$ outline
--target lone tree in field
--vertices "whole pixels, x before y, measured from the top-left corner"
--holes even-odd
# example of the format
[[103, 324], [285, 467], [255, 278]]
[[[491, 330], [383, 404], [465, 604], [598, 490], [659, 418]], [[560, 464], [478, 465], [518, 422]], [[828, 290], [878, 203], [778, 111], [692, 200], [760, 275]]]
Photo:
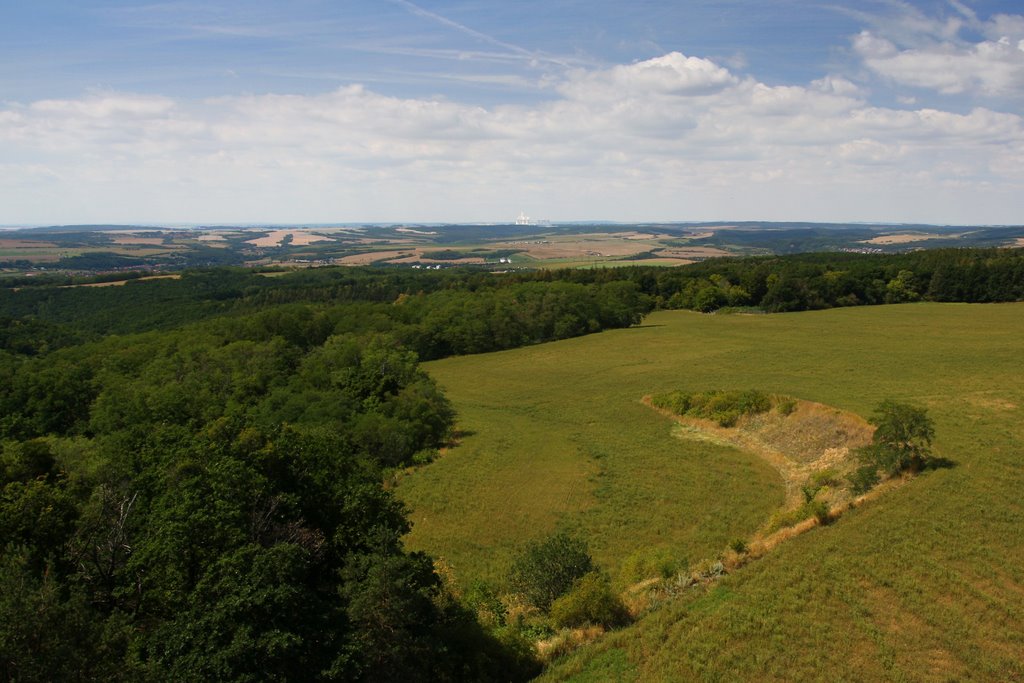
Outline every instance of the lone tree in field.
[[906, 470], [917, 471], [933, 464], [931, 445], [934, 434], [934, 427], [932, 421], [927, 415], [926, 409], [886, 399], [877, 408], [870, 422], [876, 426], [872, 444], [860, 449], [860, 457], [867, 465], [874, 465], [890, 476]]

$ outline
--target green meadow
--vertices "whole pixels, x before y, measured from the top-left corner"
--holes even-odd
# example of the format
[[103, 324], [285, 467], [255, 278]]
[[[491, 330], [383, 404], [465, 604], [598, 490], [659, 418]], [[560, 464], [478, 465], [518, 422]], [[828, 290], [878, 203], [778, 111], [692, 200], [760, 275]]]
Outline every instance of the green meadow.
[[704, 315], [688, 312], [655, 312], [641, 326], [493, 354], [452, 358], [426, 364], [459, 412], [460, 443], [432, 464], [400, 475], [395, 491], [409, 506], [414, 527], [407, 544], [444, 559], [462, 585], [480, 578], [500, 585], [517, 549], [560, 528], [586, 537], [596, 561], [624, 586], [642, 560], [685, 566], [718, 555], [733, 539], [748, 538], [783, 502], [782, 482], [774, 469], [742, 450], [674, 437], [671, 421], [641, 404], [643, 395], [671, 390], [758, 389], [825, 403], [866, 416], [886, 397], [927, 407], [936, 427], [935, 451], [954, 466], [929, 471], [825, 526], [787, 541], [764, 557], [705, 587], [692, 588], [635, 622], [555, 662], [545, 675], [551, 680], [634, 681], [719, 680], [1020, 680], [1024, 671], [1024, 305], [913, 304], [772, 315]]

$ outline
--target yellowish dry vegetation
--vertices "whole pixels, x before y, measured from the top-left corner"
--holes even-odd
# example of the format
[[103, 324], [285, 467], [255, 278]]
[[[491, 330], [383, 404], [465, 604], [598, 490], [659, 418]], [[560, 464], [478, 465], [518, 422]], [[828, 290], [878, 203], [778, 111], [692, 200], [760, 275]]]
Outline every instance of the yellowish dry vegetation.
[[862, 242], [867, 244], [888, 245], [904, 244], [934, 239], [951, 238], [959, 237], [961, 235], [946, 235], [927, 233], [901, 233], [897, 234], [882, 235]]
[[[794, 507], [801, 502], [801, 488], [812, 474], [829, 470], [843, 477], [855, 468], [856, 462], [851, 456], [854, 449], [870, 443], [874, 428], [858, 415], [815, 402], [796, 400], [792, 412], [786, 415], [775, 409], [759, 414], [741, 416], [734, 427], [722, 427], [710, 420], [672, 414], [668, 411], [651, 407], [679, 423], [672, 433], [682, 438], [701, 440], [740, 448], [759, 456], [778, 471], [785, 485], [787, 506]], [[645, 396], [644, 403], [650, 407], [650, 398]]]
[[113, 243], [120, 245], [145, 245], [160, 246], [164, 244], [164, 237], [146, 237], [124, 234], [114, 236]]
[[275, 230], [266, 235], [256, 239], [248, 240], [247, 243], [260, 247], [279, 246], [287, 236], [291, 235], [291, 244], [295, 246], [303, 246], [322, 241], [330, 241], [332, 238], [306, 231], [288, 230]]
[[335, 262], [342, 265], [350, 265], [354, 266], [361, 265], [366, 265], [380, 261], [386, 261], [409, 256], [413, 253], [408, 250], [394, 250], [390, 251], [382, 251], [368, 252], [346, 256], [336, 260]]
[[77, 285], [71, 285], [63, 286], [60, 288], [93, 287], [103, 287], [122, 286], [130, 282], [165, 279], [180, 279], [181, 274], [168, 274], [164, 275], [158, 275], [129, 279], [105, 282], [89, 283]]
[[713, 247], [692, 247], [674, 248], [670, 247], [662, 250], [660, 253], [666, 256], [671, 256], [686, 259], [699, 259], [726, 256], [730, 255], [728, 251]]
[[495, 244], [500, 248], [510, 248], [523, 249], [528, 257], [540, 260], [571, 258], [596, 258], [630, 256], [647, 251], [654, 245], [632, 234], [628, 237], [624, 234], [582, 234], [569, 237], [554, 237], [542, 240], [512, 241]]

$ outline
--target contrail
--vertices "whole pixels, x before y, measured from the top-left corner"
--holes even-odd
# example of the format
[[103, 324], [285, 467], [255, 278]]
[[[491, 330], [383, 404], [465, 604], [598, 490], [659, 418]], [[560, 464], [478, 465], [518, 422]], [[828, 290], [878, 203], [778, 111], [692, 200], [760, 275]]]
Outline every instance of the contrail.
[[407, 0], [390, 0], [395, 4], [403, 7], [413, 14], [430, 19], [480, 40], [506, 49], [531, 60], [550, 62], [565, 67], [570, 66], [561, 60], [536, 53], [514, 44], [508, 43], [425, 9]]

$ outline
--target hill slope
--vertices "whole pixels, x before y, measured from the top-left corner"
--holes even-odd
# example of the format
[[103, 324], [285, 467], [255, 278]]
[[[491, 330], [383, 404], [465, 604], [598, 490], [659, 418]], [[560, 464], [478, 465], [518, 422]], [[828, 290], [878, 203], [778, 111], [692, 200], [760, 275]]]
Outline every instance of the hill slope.
[[936, 450], [956, 466], [923, 474], [902, 489], [846, 514], [837, 524], [802, 535], [708, 589], [696, 590], [557, 664], [547, 675], [554, 680], [868, 680], [1012, 680], [1024, 676], [1024, 510], [1020, 502], [1024, 476], [1024, 305], [917, 304], [767, 316], [710, 316], [673, 312], [653, 314], [642, 327], [496, 354], [451, 359], [429, 364], [429, 371], [445, 386], [471, 436], [445, 458], [403, 479], [397, 491], [411, 507], [415, 527], [408, 544], [450, 559], [459, 578], [500, 577], [511, 549], [560, 525], [579, 530], [590, 539], [597, 561], [616, 573], [628, 556], [659, 545], [690, 561], [718, 553], [729, 539], [750, 532], [783, 501], [779, 477], [753, 457], [736, 450], [671, 438], [671, 423], [638, 403], [644, 394], [680, 388], [757, 388], [825, 403], [866, 416], [883, 397], [926, 405], [937, 424]]

